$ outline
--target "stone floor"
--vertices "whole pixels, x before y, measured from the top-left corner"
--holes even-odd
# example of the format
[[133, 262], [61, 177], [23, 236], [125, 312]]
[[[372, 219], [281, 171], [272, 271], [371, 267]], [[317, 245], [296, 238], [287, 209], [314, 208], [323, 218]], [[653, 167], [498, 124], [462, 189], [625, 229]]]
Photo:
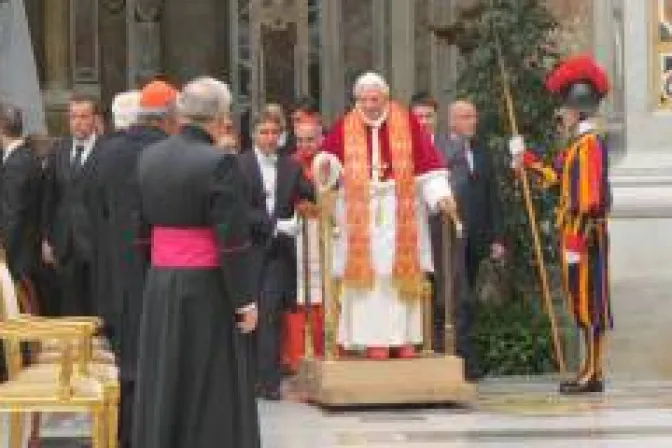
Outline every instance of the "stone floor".
[[[548, 448], [575, 446], [582, 448], [641, 447], [672, 447], [672, 383], [648, 382], [613, 383], [604, 396], [565, 398], [555, 394], [554, 382], [542, 380], [528, 381], [516, 380], [488, 380], [480, 386], [478, 401], [470, 408], [445, 407], [426, 409], [402, 409], [339, 411], [325, 411], [298, 403], [260, 403], [264, 448], [362, 448], [366, 447], [407, 448], [535, 447]], [[48, 437], [43, 448], [71, 448], [88, 446], [85, 440], [75, 438], [86, 434], [86, 425], [80, 421], [66, 428], [55, 426], [45, 428], [44, 435]]]

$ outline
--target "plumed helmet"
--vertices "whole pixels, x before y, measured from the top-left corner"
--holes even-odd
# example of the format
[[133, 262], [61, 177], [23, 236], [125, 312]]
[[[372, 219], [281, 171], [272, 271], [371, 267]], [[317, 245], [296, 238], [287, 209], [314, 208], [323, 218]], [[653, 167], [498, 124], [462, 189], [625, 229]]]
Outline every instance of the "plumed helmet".
[[596, 112], [602, 99], [606, 96], [610, 88], [607, 73], [589, 56], [575, 56], [564, 61], [551, 73], [546, 82], [546, 86], [551, 93], [558, 95], [565, 106], [585, 113], [592, 114]]

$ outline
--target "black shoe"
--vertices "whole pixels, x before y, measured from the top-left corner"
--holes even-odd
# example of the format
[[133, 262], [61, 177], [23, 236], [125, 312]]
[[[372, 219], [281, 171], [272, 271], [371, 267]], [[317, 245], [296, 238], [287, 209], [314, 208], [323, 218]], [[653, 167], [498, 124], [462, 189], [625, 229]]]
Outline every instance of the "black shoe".
[[576, 387], [578, 384], [578, 379], [573, 379], [571, 380], [567, 380], [560, 382], [559, 389], [562, 393], [564, 389]]
[[590, 393], [600, 393], [604, 392], [604, 381], [593, 378], [585, 382], [571, 382], [561, 383], [559, 390], [560, 394], [571, 395], [578, 395]]

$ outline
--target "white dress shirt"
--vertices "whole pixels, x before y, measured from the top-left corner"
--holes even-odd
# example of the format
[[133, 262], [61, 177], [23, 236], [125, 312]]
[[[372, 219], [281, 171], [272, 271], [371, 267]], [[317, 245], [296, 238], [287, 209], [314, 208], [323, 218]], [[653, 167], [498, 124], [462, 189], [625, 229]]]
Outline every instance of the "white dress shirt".
[[2, 161], [4, 164], [11, 154], [13, 152], [18, 148], [24, 144], [24, 139], [20, 139], [12, 142], [8, 144], [6, 148], [4, 149], [2, 159]]
[[466, 158], [470, 173], [474, 173], [474, 162], [473, 151], [469, 142], [467, 142], [469, 141], [465, 142], [465, 158]]
[[86, 161], [92, 151], [97, 139], [97, 136], [94, 132], [88, 139], [84, 140], [78, 140], [73, 137], [73, 143], [71, 149], [71, 161], [74, 161], [77, 156], [76, 148], [79, 146], [84, 147], [81, 157], [80, 163], [83, 165]]
[[269, 216], [273, 215], [275, 209], [277, 176], [277, 154], [266, 155], [257, 148], [254, 148], [255, 152], [260, 169], [265, 196], [266, 206]]

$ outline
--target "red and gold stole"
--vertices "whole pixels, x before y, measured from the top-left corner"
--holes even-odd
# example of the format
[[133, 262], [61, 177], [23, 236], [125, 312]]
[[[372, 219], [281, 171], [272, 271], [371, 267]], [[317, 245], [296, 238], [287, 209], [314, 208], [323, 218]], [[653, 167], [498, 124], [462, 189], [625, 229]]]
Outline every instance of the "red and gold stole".
[[[371, 168], [368, 154], [367, 127], [358, 111], [354, 110], [346, 115], [344, 122], [344, 181], [347, 235], [347, 256], [344, 277], [344, 286], [365, 289], [373, 289], [375, 277], [371, 256]], [[398, 104], [391, 102], [389, 106], [387, 125], [390, 155], [396, 195], [396, 240], [393, 279], [403, 297], [416, 298], [422, 296], [425, 286], [418, 256], [418, 232], [415, 214], [415, 179], [412, 138], [408, 113]]]

